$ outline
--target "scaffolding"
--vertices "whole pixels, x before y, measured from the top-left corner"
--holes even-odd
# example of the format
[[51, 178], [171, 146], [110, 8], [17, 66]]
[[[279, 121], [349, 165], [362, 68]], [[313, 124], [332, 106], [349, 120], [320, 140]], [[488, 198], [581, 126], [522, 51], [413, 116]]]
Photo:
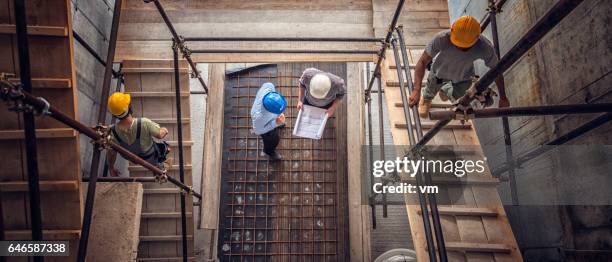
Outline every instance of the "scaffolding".
[[[407, 156], [417, 157], [425, 145], [452, 119], [464, 119], [490, 117], [503, 117], [507, 162], [492, 172], [498, 176], [507, 171], [512, 184], [515, 167], [549, 150], [542, 147], [515, 158], [512, 153], [507, 117], [565, 114], [603, 113], [595, 119], [546, 144], [557, 145], [565, 143], [607, 122], [612, 120], [612, 104], [567, 105], [524, 107], [513, 107], [501, 109], [472, 109], [470, 104], [478, 94], [484, 91], [499, 77], [583, 1], [579, 0], [559, 0], [502, 58], [499, 52], [496, 16], [506, 1], [490, 2], [489, 12], [483, 20], [483, 28], [490, 24], [493, 30], [493, 39], [499, 62], [474, 84], [474, 89], [459, 100], [455, 107], [448, 111], [430, 113], [430, 118], [440, 120], [424, 135], [416, 108], [408, 107], [407, 98], [413, 90], [402, 28], [397, 22], [405, 1], [399, 0], [385, 39], [371, 38], [187, 38], [178, 35], [159, 0], [144, 0], [154, 3], [172, 35], [172, 48], [175, 74], [179, 152], [180, 175], [179, 179], [167, 175], [167, 171], [149, 163], [111, 140], [104, 124], [106, 116], [106, 101], [110, 88], [111, 76], [120, 74], [112, 69], [122, 1], [116, 0], [108, 52], [105, 62], [90, 48], [85, 47], [100, 62], [106, 65], [97, 128], [88, 127], [60, 111], [43, 98], [31, 95], [31, 82], [27, 33], [26, 8], [24, 1], [16, 0], [15, 13], [21, 84], [16, 85], [8, 81], [8, 76], [3, 74], [0, 80], [0, 97], [12, 106], [15, 111], [23, 113], [27, 161], [32, 240], [42, 240], [39, 181], [36, 154], [36, 138], [34, 122], [34, 115], [46, 115], [78, 131], [93, 140], [96, 146], [92, 159], [90, 177], [84, 180], [89, 182], [81, 239], [79, 247], [79, 261], [85, 260], [93, 207], [96, 181], [144, 182], [169, 182], [182, 189], [181, 209], [183, 261], [187, 261], [185, 200], [188, 194], [199, 199], [203, 198], [183, 181], [184, 166], [183, 162], [178, 57], [180, 51], [192, 69], [192, 77], [197, 78], [207, 94], [208, 88], [191, 57], [191, 53], [349, 53], [353, 54], [368, 53], [377, 53], [378, 59], [365, 91], [365, 100], [368, 107], [368, 131], [372, 143], [371, 102], [370, 96], [375, 80], [379, 85], [378, 93], [383, 93], [381, 82], [381, 64], [387, 50], [391, 46], [396, 61], [404, 112], [411, 146]], [[278, 41], [349, 42], [382, 42], [379, 52], [371, 50], [191, 50], [184, 44], [188, 41]], [[444, 240], [435, 195], [420, 193], [419, 199], [426, 235], [429, 257], [431, 261], [447, 261]], [[105, 149], [113, 149], [129, 160], [144, 167], [154, 174], [155, 178], [97, 178], [100, 152]], [[431, 183], [431, 177], [427, 174], [418, 174], [417, 185]], [[384, 138], [382, 132], [378, 141], [384, 147]], [[379, 107], [378, 118], [383, 119], [382, 107]], [[383, 197], [383, 214], [386, 214], [386, 204]], [[375, 215], [376, 203], [371, 203], [372, 211]], [[76, 40], [86, 44], [76, 33]], [[404, 86], [404, 74], [409, 85]], [[431, 211], [433, 230], [429, 221]], [[382, 105], [382, 95], [377, 101]], [[383, 130], [381, 120], [378, 127]], [[373, 227], [377, 226], [374, 218]], [[42, 261], [41, 257], [34, 261]]]

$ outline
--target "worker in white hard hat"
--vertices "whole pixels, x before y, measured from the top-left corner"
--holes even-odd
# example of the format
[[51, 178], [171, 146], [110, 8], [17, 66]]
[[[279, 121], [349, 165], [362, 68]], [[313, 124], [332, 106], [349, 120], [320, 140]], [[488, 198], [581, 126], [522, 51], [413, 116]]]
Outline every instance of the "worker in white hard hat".
[[327, 109], [328, 116], [331, 117], [341, 102], [342, 98], [346, 92], [344, 80], [336, 75], [313, 68], [308, 68], [303, 73], [299, 81], [298, 110], [302, 109], [303, 105], [307, 105]]
[[[146, 161], [163, 169], [167, 169], [171, 163], [171, 159], [167, 158], [170, 148], [166, 142], [156, 142], [152, 138], [163, 139], [169, 134], [167, 129], [147, 118], [136, 118], [132, 116], [131, 100], [130, 94], [119, 92], [114, 92], [108, 99], [108, 108], [111, 114], [120, 121], [110, 127], [110, 135], [111, 139], [132, 153], [138, 156]], [[111, 176], [121, 176], [120, 172], [114, 166], [116, 159], [116, 151], [109, 149], [107, 152], [107, 161], [109, 168], [109, 172]]]

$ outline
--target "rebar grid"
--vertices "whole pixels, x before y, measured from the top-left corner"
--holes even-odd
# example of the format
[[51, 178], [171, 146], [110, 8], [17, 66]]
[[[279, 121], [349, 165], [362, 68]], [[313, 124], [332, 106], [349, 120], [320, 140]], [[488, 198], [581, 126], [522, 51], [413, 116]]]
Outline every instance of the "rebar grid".
[[[278, 73], [254, 70], [230, 76], [226, 90], [232, 93], [227, 95], [232, 109], [226, 117], [226, 133], [232, 136], [227, 139], [225, 161], [227, 178], [222, 180], [230, 187], [223, 195], [226, 199], [226, 211], [222, 215], [226, 221], [220, 244], [224, 260], [233, 261], [308, 261], [316, 260], [329, 261], [338, 261], [338, 205], [336, 161], [335, 117], [330, 118], [323, 139], [315, 140], [300, 138], [292, 135], [292, 129], [297, 113], [298, 75], [302, 69], [300, 64], [283, 64], [277, 66]], [[281, 140], [277, 150], [283, 155], [283, 160], [277, 163], [269, 162], [267, 156], [262, 152], [263, 144], [260, 137], [251, 133], [250, 107], [260, 86], [266, 82], [272, 82], [280, 93], [287, 98], [286, 127], [280, 131]]]

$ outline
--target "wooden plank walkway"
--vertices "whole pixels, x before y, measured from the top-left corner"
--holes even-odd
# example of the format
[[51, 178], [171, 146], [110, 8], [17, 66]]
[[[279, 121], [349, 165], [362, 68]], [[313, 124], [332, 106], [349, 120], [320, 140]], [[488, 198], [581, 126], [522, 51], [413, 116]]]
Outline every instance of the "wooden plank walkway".
[[[438, 178], [445, 185], [437, 196], [439, 200], [443, 196], [455, 196], [459, 200], [453, 202], [445, 201], [439, 207], [440, 215], [447, 252], [450, 261], [523, 261], [496, 187], [499, 182], [492, 177], [487, 167], [484, 175], [479, 175], [478, 179], [459, 180]], [[484, 155], [479, 147], [480, 144], [472, 125], [468, 124], [454, 123], [441, 131], [433, 138], [429, 145], [468, 146], [479, 149], [471, 155], [460, 155], [459, 157], [470, 159], [477, 158], [482, 159]], [[411, 234], [418, 261], [429, 261], [423, 226], [422, 214], [418, 202], [418, 196], [414, 194], [406, 194], [405, 198]], [[395, 85], [385, 85], [385, 92], [390, 121], [397, 124], [391, 127], [391, 131], [395, 145], [409, 145], [401, 103], [402, 103], [399, 87]], [[398, 82], [397, 73], [392, 51], [388, 51], [387, 57], [382, 71], [383, 83]], [[410, 48], [409, 64], [416, 64], [424, 46]], [[438, 107], [431, 110], [443, 110], [444, 105], [450, 102], [441, 102], [437, 96], [434, 102]], [[432, 124], [432, 120], [422, 119], [424, 127]], [[402, 151], [397, 155], [403, 155]]]
[[[125, 75], [125, 91], [132, 94], [132, 108], [136, 117], [146, 117], [158, 122], [162, 127], [166, 127], [170, 131], [166, 139], [172, 150], [168, 158], [173, 158], [173, 165], [169, 170], [169, 175], [179, 178], [178, 141], [176, 118], [176, 106], [173, 61], [169, 60], [128, 60], [123, 62], [123, 71]], [[155, 183], [143, 183], [144, 191], [141, 219], [140, 238], [138, 261], [171, 261], [182, 256], [180, 192], [175, 186], [170, 183], [161, 184]], [[186, 120], [190, 119], [188, 64], [184, 61], [180, 61], [181, 107], [182, 118]], [[183, 145], [183, 152], [185, 168], [185, 185], [192, 185], [191, 164], [191, 143], [190, 121], [182, 121]], [[193, 213], [193, 200], [190, 196], [186, 199], [188, 249], [188, 257], [193, 258], [194, 254], [193, 235], [194, 230]], [[144, 176], [152, 176], [147, 170], [140, 166], [130, 164], [129, 169], [131, 177]]]

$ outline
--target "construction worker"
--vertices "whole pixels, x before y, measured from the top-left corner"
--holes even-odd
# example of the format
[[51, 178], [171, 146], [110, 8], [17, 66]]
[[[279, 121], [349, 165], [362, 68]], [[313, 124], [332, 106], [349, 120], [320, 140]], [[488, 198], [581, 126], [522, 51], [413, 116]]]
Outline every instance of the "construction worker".
[[[409, 99], [410, 106], [419, 105], [418, 110], [421, 117], [427, 117], [434, 97], [437, 93], [444, 102], [450, 98], [455, 100], [463, 96], [472, 84], [472, 79], [475, 75], [474, 62], [479, 59], [483, 59], [487, 67], [491, 68], [499, 62], [493, 46], [481, 33], [480, 24], [473, 16], [462, 16], [455, 21], [450, 29], [438, 33], [428, 45], [416, 65], [415, 74], [414, 90]], [[499, 107], [508, 107], [508, 101], [506, 96], [502, 78], [500, 77], [496, 81], [500, 96]], [[426, 67], [430, 69], [427, 86], [421, 95], [421, 86]]]
[[[110, 133], [111, 139], [148, 162], [157, 166], [163, 169], [164, 167], [163, 163], [167, 160], [166, 156], [170, 150], [166, 142], [159, 143], [153, 140], [153, 138], [162, 139], [168, 134], [168, 130], [147, 118], [134, 118], [132, 115], [132, 110], [130, 105], [131, 99], [130, 95], [122, 92], [115, 92], [108, 98], [108, 108], [112, 115], [120, 120], [110, 127]], [[119, 176], [120, 172], [114, 166], [116, 158], [116, 152], [110, 148], [107, 152], [107, 160], [111, 176]]]
[[274, 85], [271, 83], [264, 83], [258, 91], [251, 109], [251, 116], [253, 129], [252, 130], [255, 134], [260, 135], [263, 141], [264, 148], [263, 150], [265, 154], [267, 154], [272, 161], [278, 161], [282, 159], [282, 156], [275, 150], [280, 141], [279, 130], [285, 126], [285, 118], [284, 111], [287, 104], [285, 99], [280, 93], [276, 92]]
[[327, 109], [327, 113], [330, 118], [333, 115], [335, 111], [340, 104], [345, 92], [345, 84], [343, 79], [333, 74], [321, 71], [315, 68], [308, 68], [303, 73], [299, 81], [299, 88], [297, 109], [301, 110], [304, 104], [316, 107]]

